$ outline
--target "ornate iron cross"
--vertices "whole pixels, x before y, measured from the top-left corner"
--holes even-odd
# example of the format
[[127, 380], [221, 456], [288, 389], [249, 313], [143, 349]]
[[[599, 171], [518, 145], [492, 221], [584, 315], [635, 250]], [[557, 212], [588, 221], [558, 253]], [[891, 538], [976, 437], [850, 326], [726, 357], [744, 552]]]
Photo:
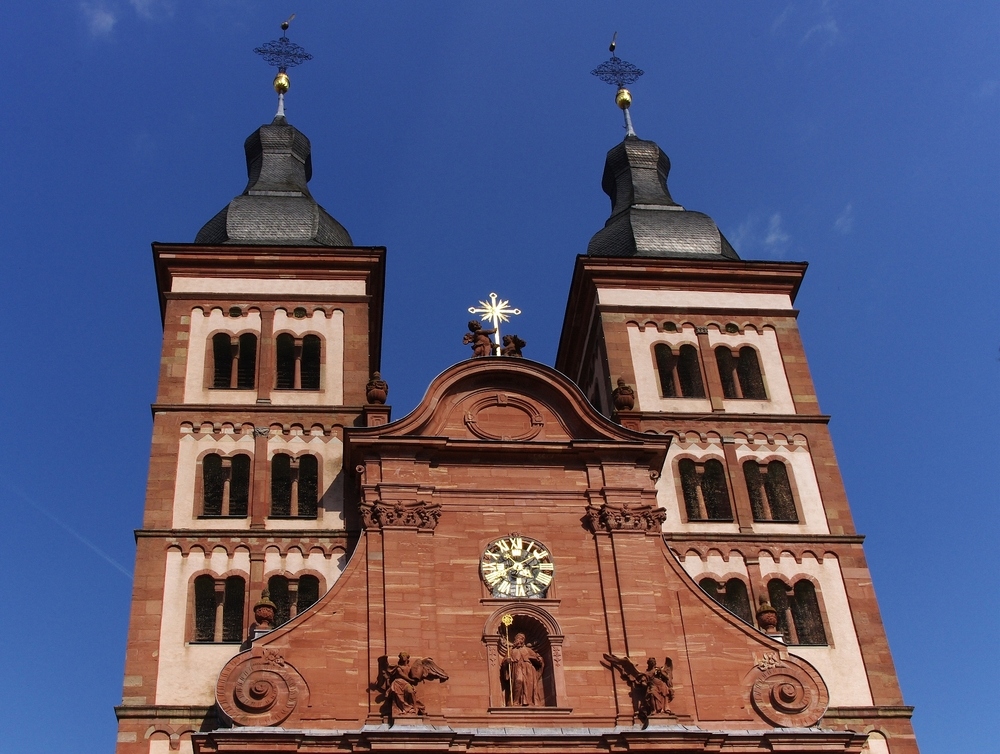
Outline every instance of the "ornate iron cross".
[[509, 316], [522, 314], [520, 309], [509, 307], [509, 300], [498, 299], [497, 294], [490, 292], [490, 302], [479, 301], [480, 307], [472, 307], [468, 308], [469, 313], [480, 315], [482, 321], [489, 321], [495, 331], [495, 347], [498, 352], [501, 347], [500, 322], [509, 322]]

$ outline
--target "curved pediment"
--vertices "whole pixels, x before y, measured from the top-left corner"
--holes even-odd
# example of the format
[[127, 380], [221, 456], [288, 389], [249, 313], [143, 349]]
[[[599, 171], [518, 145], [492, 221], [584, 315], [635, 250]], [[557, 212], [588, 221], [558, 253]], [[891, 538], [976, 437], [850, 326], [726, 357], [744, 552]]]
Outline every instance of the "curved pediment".
[[370, 428], [349, 430], [350, 438], [432, 437], [460, 441], [568, 443], [573, 441], [647, 443], [651, 437], [622, 428], [596, 411], [577, 386], [557, 370], [537, 362], [518, 358], [488, 357], [465, 361], [450, 367], [435, 378], [421, 402], [409, 415], [391, 424]]

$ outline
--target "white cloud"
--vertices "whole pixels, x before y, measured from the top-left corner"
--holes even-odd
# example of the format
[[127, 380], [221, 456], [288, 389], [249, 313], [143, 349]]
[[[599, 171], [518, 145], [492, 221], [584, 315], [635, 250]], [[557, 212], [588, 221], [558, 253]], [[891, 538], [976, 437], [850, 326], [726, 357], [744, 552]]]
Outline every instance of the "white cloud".
[[148, 20], [172, 16], [174, 11], [174, 2], [171, 0], [129, 0], [129, 2], [137, 14], [141, 17]]
[[840, 34], [839, 26], [834, 14], [832, 0], [808, 2], [789, 3], [773, 20], [771, 26], [771, 34], [785, 33], [792, 36], [801, 34], [798, 44], [803, 45], [810, 41], [819, 42], [824, 46], [833, 44]]
[[94, 37], [101, 37], [110, 35], [114, 27], [117, 22], [117, 18], [114, 12], [102, 4], [97, 4], [86, 2], [80, 3], [80, 9], [84, 17], [89, 33]]
[[855, 222], [853, 210], [853, 203], [849, 202], [840, 214], [836, 219], [834, 225], [834, 229], [841, 234], [846, 235], [852, 232]]
[[779, 251], [783, 250], [790, 240], [790, 236], [785, 231], [782, 226], [781, 214], [778, 211], [769, 217], [767, 232], [763, 242], [765, 246], [774, 251]]

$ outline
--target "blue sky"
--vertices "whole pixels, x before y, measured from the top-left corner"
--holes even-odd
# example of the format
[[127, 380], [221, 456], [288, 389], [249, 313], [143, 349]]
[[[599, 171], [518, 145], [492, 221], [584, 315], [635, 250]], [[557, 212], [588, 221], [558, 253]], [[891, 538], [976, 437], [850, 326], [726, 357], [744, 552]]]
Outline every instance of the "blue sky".
[[600, 182], [605, 153], [624, 136], [611, 88], [590, 75], [617, 29], [620, 55], [647, 71], [633, 88], [635, 129], [671, 155], [671, 193], [683, 206], [711, 214], [744, 258], [806, 260], [811, 264], [798, 300], [802, 333], [823, 410], [833, 415], [831, 427], [858, 529], [868, 536], [866, 550], [905, 696], [924, 752], [987, 752], [998, 678], [997, 455], [991, 433], [998, 411], [997, 240], [1000, 223], [1000, 6], [994, 2], [724, 2], [370, 3], [124, 0], [9, 2], [0, 33], [3, 66], [0, 301], [4, 304], [0, 393], [4, 424], [0, 468], [7, 680], [0, 695], [0, 752], [107, 752], [114, 745], [114, 705], [120, 698], [136, 528], [141, 519], [161, 329], [149, 242], [186, 242], [246, 184], [242, 140], [274, 114], [271, 71], [251, 50], [280, 33], [277, 23], [296, 11], [290, 35], [316, 57], [292, 73], [288, 118], [313, 140], [313, 195], [363, 244], [389, 247], [383, 368], [396, 418], [413, 409], [433, 375], [469, 354], [462, 341], [468, 307], [495, 290], [525, 312], [515, 324], [529, 357], [552, 364], [574, 260], [610, 213]]

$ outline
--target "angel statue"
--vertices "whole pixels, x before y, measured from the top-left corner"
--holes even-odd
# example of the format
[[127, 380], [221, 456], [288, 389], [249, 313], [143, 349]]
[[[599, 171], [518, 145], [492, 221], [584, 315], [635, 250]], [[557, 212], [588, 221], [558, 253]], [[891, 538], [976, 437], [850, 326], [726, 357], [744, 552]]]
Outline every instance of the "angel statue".
[[629, 658], [605, 653], [604, 658], [610, 666], [617, 670], [623, 679], [629, 684], [636, 712], [643, 719], [660, 714], [671, 714], [667, 705], [674, 697], [672, 678], [672, 661], [666, 657], [662, 667], [657, 666], [655, 658], [647, 658], [646, 671], [640, 671]]
[[541, 707], [545, 706], [545, 696], [542, 675], [545, 660], [528, 644], [524, 633], [519, 632], [514, 637], [513, 642], [509, 644], [501, 639], [505, 656], [501, 665], [501, 679], [507, 691], [508, 706], [520, 706]]
[[448, 681], [448, 675], [430, 658], [418, 658], [412, 659], [408, 652], [399, 652], [397, 664], [390, 665], [387, 657], [380, 658], [380, 678], [378, 686], [383, 692], [390, 704], [392, 715], [421, 715], [425, 713], [425, 707], [417, 697], [417, 687], [420, 682], [429, 680]]
[[468, 326], [469, 332], [464, 335], [463, 339], [463, 343], [471, 346], [473, 353], [473, 358], [484, 357], [493, 355], [496, 348], [489, 336], [495, 333], [496, 329], [484, 329], [478, 321], [473, 320], [468, 322]]

